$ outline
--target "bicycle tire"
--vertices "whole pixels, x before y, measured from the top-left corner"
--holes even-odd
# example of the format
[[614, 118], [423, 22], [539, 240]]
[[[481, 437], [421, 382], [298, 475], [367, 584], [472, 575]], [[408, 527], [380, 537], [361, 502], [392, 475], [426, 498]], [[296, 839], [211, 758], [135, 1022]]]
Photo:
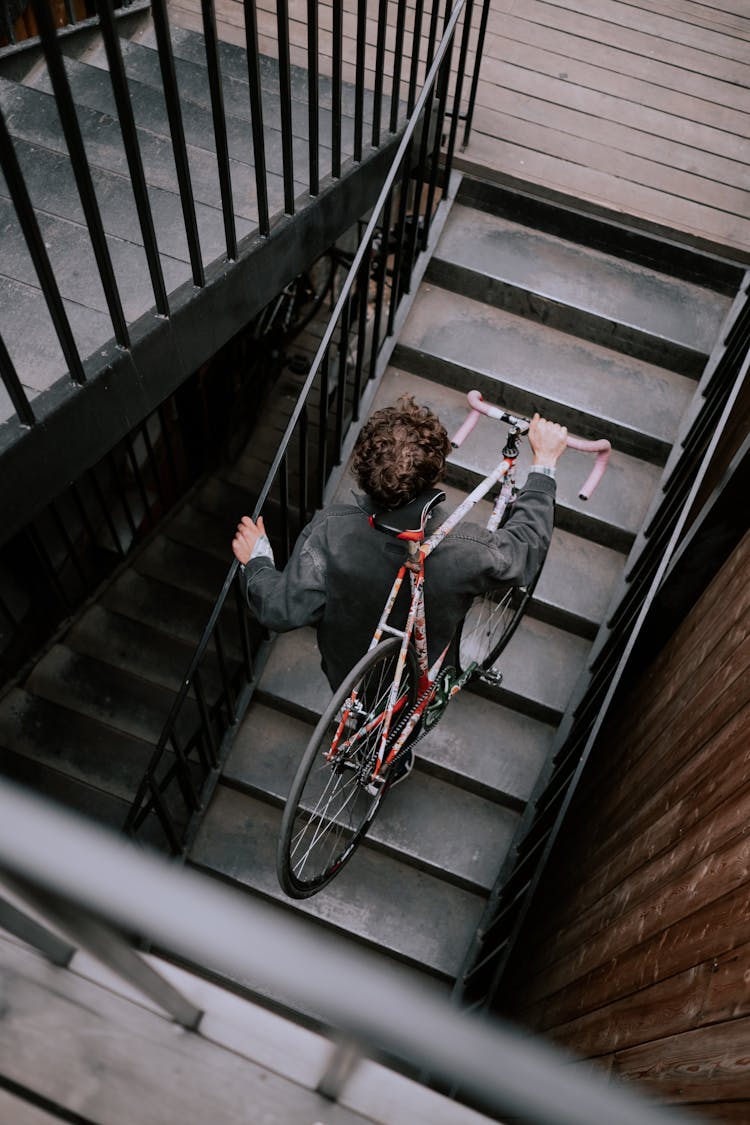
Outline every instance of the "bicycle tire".
[[[285, 805], [277, 851], [277, 875], [282, 889], [292, 898], [307, 898], [324, 888], [349, 860], [371, 825], [388, 790], [388, 780], [373, 793], [368, 792], [363, 762], [374, 759], [382, 728], [382, 706], [392, 683], [398, 660], [401, 642], [396, 638], [388, 638], [361, 659], [337, 691], [317, 725], [300, 762]], [[406, 715], [416, 701], [418, 677], [416, 656], [410, 647], [402, 675], [399, 715]], [[344, 745], [329, 759], [343, 711], [351, 701], [355, 692], [360, 705], [356, 716], [350, 717]], [[400, 725], [394, 713], [393, 727]]]
[[524, 586], [510, 586], [498, 588], [475, 598], [460, 627], [456, 646], [458, 667], [461, 673], [467, 672], [473, 663], [481, 671], [490, 670], [510, 641], [526, 611], [539, 579], [544, 563], [543, 559], [531, 582]]
[[[327, 252], [313, 262], [310, 268], [296, 279], [296, 290], [294, 300], [294, 318], [285, 337], [286, 341], [292, 341], [315, 318], [331, 288], [337, 266], [331, 253]], [[306, 290], [306, 300], [300, 293]]]

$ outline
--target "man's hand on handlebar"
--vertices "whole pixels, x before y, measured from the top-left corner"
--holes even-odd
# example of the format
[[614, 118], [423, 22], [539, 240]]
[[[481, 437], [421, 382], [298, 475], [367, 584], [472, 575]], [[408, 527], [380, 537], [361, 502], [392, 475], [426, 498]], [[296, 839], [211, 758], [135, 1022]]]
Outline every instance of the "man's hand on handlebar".
[[553, 468], [559, 458], [566, 449], [568, 436], [567, 428], [556, 423], [543, 419], [537, 412], [531, 421], [528, 433], [529, 440], [533, 453], [533, 465]]

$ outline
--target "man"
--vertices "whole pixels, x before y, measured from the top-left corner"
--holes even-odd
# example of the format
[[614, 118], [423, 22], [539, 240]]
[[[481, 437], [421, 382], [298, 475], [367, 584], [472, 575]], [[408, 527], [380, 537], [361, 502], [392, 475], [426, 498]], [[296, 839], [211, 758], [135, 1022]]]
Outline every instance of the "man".
[[[367, 515], [401, 506], [442, 479], [450, 443], [444, 426], [429, 409], [420, 406], [410, 396], [402, 396], [394, 405], [375, 412], [360, 432], [353, 455], [353, 471], [364, 494], [359, 504], [331, 506], [317, 513], [301, 534], [284, 571], [277, 571], [261, 517], [256, 525], [247, 515], [241, 519], [231, 546], [242, 567], [242, 580], [246, 598], [261, 623], [277, 633], [314, 623], [324, 672], [334, 691], [366, 651], [405, 550], [403, 543], [371, 527]], [[566, 446], [567, 429], [534, 415], [528, 434], [534, 462], [504, 527], [493, 533], [464, 519], [425, 561], [425, 600], [430, 662], [434, 661], [453, 636], [475, 596], [503, 584], [522, 585], [531, 580], [545, 554], [553, 528], [556, 463]], [[405, 621], [408, 591], [402, 587], [396, 606], [396, 620]], [[428, 534], [441, 524], [440, 509], [432, 514]]]

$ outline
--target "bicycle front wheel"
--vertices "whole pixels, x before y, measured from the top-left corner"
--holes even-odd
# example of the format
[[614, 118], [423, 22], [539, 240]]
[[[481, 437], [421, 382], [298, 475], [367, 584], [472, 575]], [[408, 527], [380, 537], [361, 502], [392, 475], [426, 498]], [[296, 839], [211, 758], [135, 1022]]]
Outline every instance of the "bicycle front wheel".
[[461, 673], [467, 671], [472, 664], [485, 671], [491, 669], [511, 639], [525, 612], [532, 597], [542, 569], [541, 564], [533, 579], [527, 586], [507, 587], [491, 591], [475, 599], [461, 625], [458, 640], [458, 662]]
[[[387, 785], [369, 785], [386, 717], [386, 707], [398, 664], [400, 640], [389, 638], [363, 657], [338, 689], [316, 728], [302, 758], [285, 805], [277, 854], [277, 873], [282, 889], [293, 898], [304, 898], [318, 892], [344, 867], [369, 829], [387, 791]], [[390, 746], [417, 698], [418, 668], [413, 651], [409, 648], [401, 679], [400, 690], [391, 722], [388, 742]]]

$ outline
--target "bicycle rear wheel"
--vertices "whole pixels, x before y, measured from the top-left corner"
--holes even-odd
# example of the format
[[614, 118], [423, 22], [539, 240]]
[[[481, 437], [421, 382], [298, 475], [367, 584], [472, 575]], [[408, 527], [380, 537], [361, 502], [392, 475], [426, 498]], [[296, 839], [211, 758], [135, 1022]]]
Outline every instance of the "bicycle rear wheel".
[[[387, 781], [370, 792], [368, 786], [385, 720], [385, 709], [398, 663], [400, 640], [391, 637], [363, 657], [338, 689], [316, 728], [299, 765], [284, 810], [277, 854], [277, 875], [283, 890], [293, 898], [305, 898], [319, 891], [342, 869], [366, 834], [388, 789]], [[410, 648], [401, 678], [400, 693], [392, 719], [389, 746], [417, 698], [418, 664]]]
[[520, 622], [532, 597], [542, 569], [542, 563], [531, 582], [527, 586], [514, 587], [510, 586], [491, 591], [475, 599], [461, 625], [458, 636], [457, 655], [460, 672], [465, 672], [473, 664], [483, 671], [490, 670], [509, 642]]

